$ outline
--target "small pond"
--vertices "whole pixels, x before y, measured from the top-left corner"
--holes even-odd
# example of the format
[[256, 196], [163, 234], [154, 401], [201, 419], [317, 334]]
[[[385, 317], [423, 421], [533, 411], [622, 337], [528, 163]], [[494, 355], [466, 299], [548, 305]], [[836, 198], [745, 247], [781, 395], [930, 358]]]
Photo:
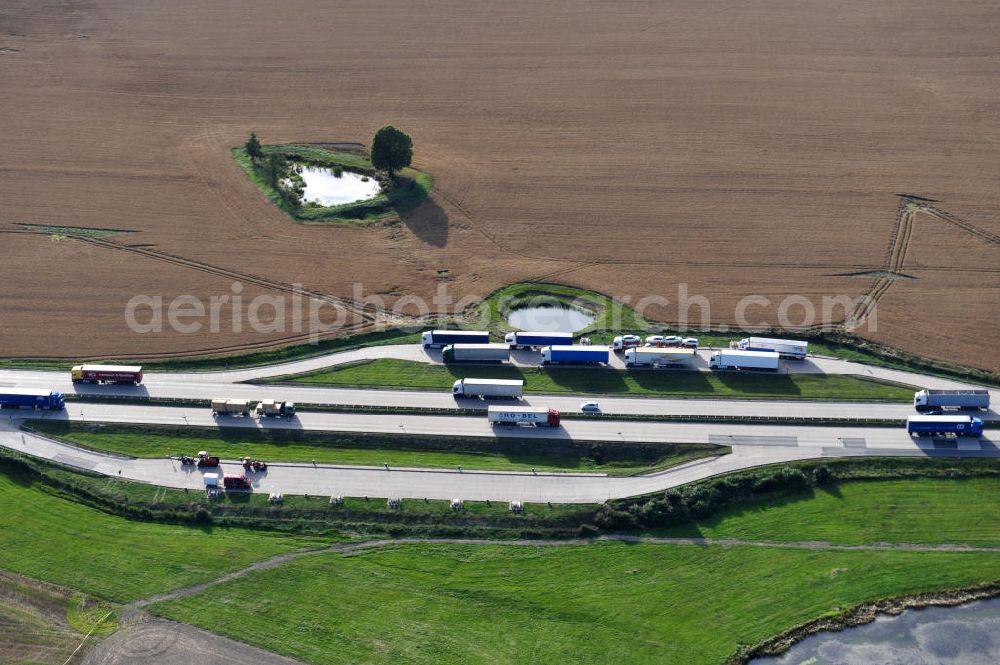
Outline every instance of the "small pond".
[[314, 202], [324, 206], [334, 206], [372, 199], [378, 195], [381, 191], [379, 183], [375, 178], [370, 178], [357, 173], [344, 170], [339, 177], [335, 176], [334, 171], [330, 168], [306, 164], [299, 164], [301, 170], [300, 174], [305, 184], [303, 198], [303, 203]]
[[507, 318], [509, 324], [521, 330], [544, 332], [575, 332], [581, 330], [591, 324], [595, 319], [594, 315], [578, 309], [548, 305], [518, 308], [511, 311]]
[[872, 623], [834, 633], [821, 633], [807, 638], [794, 646], [782, 657], [753, 659], [750, 665], [993, 665], [1000, 662], [1000, 598], [953, 607], [934, 607], [906, 611], [896, 617], [880, 617]]

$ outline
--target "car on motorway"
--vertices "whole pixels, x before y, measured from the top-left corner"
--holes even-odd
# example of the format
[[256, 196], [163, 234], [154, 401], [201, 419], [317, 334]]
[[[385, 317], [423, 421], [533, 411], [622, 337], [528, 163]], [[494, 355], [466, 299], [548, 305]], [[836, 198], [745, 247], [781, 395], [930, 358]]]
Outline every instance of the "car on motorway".
[[601, 410], [598, 402], [594, 401], [582, 403], [579, 409], [583, 412], [588, 413], [599, 413]]

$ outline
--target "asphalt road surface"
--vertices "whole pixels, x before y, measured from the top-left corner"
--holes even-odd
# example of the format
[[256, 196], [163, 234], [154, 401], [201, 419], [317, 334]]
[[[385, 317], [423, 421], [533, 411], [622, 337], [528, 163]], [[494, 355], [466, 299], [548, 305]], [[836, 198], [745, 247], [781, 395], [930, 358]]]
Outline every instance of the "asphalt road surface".
[[[173, 487], [203, 488], [202, 474], [171, 459], [128, 459], [80, 449], [19, 431], [20, 420], [31, 417], [91, 422], [413, 434], [486, 437], [563, 438], [585, 441], [704, 443], [732, 446], [733, 453], [645, 475], [623, 477], [583, 474], [460, 471], [456, 469], [399, 469], [303, 464], [271, 464], [267, 473], [253, 476], [255, 491], [411, 498], [547, 501], [562, 503], [593, 502], [661, 490], [713, 475], [766, 464], [812, 458], [875, 455], [922, 456], [998, 456], [997, 434], [960, 440], [910, 438], [902, 428], [775, 426], [738, 424], [637, 422], [604, 420], [565, 420], [562, 428], [491, 427], [484, 417], [302, 412], [293, 420], [232, 417], [213, 418], [208, 408], [176, 407], [71, 402], [64, 413], [8, 412], [0, 423], [0, 445], [72, 466], [123, 478]], [[393, 407], [485, 408], [480, 400], [456, 400], [447, 392], [368, 390], [253, 385], [240, 382], [320, 369], [375, 358], [399, 358], [424, 362], [440, 362], [440, 355], [414, 344], [365, 348], [272, 366], [221, 372], [147, 374], [142, 386], [73, 386], [67, 372], [0, 370], [0, 386], [37, 387], [87, 395], [123, 395], [206, 400], [221, 397], [255, 399], [271, 397], [306, 403]], [[584, 400], [599, 399], [604, 413], [634, 415], [771, 416], [817, 418], [904, 418], [914, 412], [911, 405], [804, 401], [699, 400], [613, 396], [591, 398], [529, 394], [522, 403], [574, 412]], [[848, 374], [930, 388], [961, 388], [970, 386], [954, 381], [832, 359], [811, 357], [804, 361], [783, 361], [785, 372]], [[538, 355], [519, 351], [514, 361], [530, 365]], [[242, 467], [234, 461], [223, 463], [223, 472], [242, 473]], [[709, 351], [700, 351], [696, 367], [704, 369]], [[997, 418], [993, 410], [984, 417]]]
[[[443, 499], [549, 501], [556, 503], [587, 503], [662, 490], [718, 474], [766, 464], [812, 458], [874, 455], [913, 456], [998, 456], [997, 435], [957, 440], [912, 438], [898, 428], [808, 427], [755, 426], [714, 424], [572, 421], [564, 428], [493, 428], [483, 419], [472, 417], [368, 415], [364, 414], [311, 413], [292, 420], [274, 419], [260, 422], [250, 418], [225, 417], [217, 424], [208, 410], [109, 404], [74, 404], [69, 412], [49, 414], [44, 418], [141, 424], [196, 425], [223, 424], [236, 427], [441, 434], [474, 436], [569, 437], [578, 440], [669, 441], [731, 445], [734, 453], [644, 475], [624, 477], [582, 474], [459, 471], [455, 469], [410, 469], [300, 464], [272, 464], [266, 473], [252, 475], [255, 491], [306, 494]], [[65, 464], [114, 476], [171, 487], [202, 488], [202, 473], [171, 459], [127, 459], [84, 450], [19, 431], [19, 419], [10, 416], [0, 427], [0, 445]], [[243, 468], [235, 460], [223, 463], [222, 473], [241, 473]]]
[[[419, 345], [396, 345], [355, 350], [272, 366], [222, 372], [174, 373], [147, 373], [141, 386], [72, 384], [67, 372], [0, 370], [0, 387], [27, 387], [59, 390], [65, 393], [92, 396], [118, 395], [160, 398], [211, 399], [220, 397], [255, 400], [273, 398], [311, 404], [387, 407], [405, 406], [442, 409], [457, 408], [486, 408], [487, 402], [476, 399], [454, 399], [448, 390], [427, 391], [330, 388], [295, 386], [260, 386], [241, 382], [314, 370], [365, 360], [390, 357], [426, 362], [440, 362], [440, 352], [423, 350]], [[824, 401], [701, 399], [613, 396], [577, 396], [528, 394], [520, 404], [551, 407], [566, 412], [578, 411], [582, 401], [598, 400], [604, 413], [623, 415], [674, 415], [859, 419], [885, 418], [902, 419], [914, 413], [912, 405]], [[792, 372], [850, 374], [922, 387], [946, 389], [971, 387], [956, 381], [837, 360], [812, 357], [804, 361], [783, 361], [783, 367]], [[993, 410], [978, 415], [986, 419], [1000, 419], [1000, 414]], [[476, 365], [468, 365], [467, 376], [475, 376]], [[993, 404], [1000, 403], [1000, 391], [993, 391]], [[538, 355], [521, 352], [531, 358]], [[669, 372], [673, 370], [638, 370]]]

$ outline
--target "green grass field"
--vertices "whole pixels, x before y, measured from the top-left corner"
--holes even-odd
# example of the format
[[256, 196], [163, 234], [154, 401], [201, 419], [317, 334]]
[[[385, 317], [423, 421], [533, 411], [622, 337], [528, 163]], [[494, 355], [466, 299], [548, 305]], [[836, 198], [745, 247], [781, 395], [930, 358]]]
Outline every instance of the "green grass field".
[[[988, 552], [844, 551], [771, 547], [604, 543], [553, 547], [455, 544], [407, 544], [354, 555], [325, 554], [308, 557], [157, 607], [156, 612], [314, 663], [384, 662], [449, 663], [545, 662], [718, 664], [741, 644], [753, 643], [806, 621], [864, 601], [901, 594], [967, 586], [1000, 579], [1000, 554]], [[320, 542], [299, 537], [216, 527], [204, 529], [126, 520], [62, 499], [13, 472], [0, 476], [0, 567], [119, 602], [203, 581], [267, 556]], [[846, 543], [965, 543], [981, 547], [1000, 543], [1000, 478], [857, 480], [794, 497], [750, 504], [668, 535]], [[123, 484], [114, 479], [94, 479], [112, 488]], [[143, 486], [151, 496], [164, 490]], [[447, 511], [447, 506], [435, 505], [425, 509]]]
[[[39, 578], [111, 600], [124, 601], [210, 579], [258, 560], [310, 544], [305, 538], [282, 537], [242, 530], [206, 527], [202, 529], [125, 520], [46, 493], [16, 474], [0, 474], [0, 568]], [[202, 493], [192, 493], [191, 501], [204, 500]]]
[[842, 552], [743, 547], [689, 546], [608, 543], [592, 546], [537, 547], [514, 546], [409, 545], [347, 557], [337, 554], [311, 557], [213, 589], [210, 593], [156, 606], [155, 611], [313, 663], [400, 662], [415, 663], [673, 663], [717, 665], [741, 643], [754, 643], [805, 621], [863, 601], [915, 591], [970, 585], [1000, 577], [1000, 555], [976, 553]]
[[510, 441], [413, 437], [388, 435], [318, 434], [287, 431], [261, 431], [236, 429], [178, 428], [120, 425], [100, 425], [37, 420], [30, 425], [34, 431], [90, 448], [138, 457], [166, 457], [206, 450], [229, 460], [246, 456], [271, 462], [311, 462], [333, 464], [405, 467], [463, 468], [473, 470], [565, 471], [628, 474], [668, 467], [703, 457], [729, 453], [727, 446], [685, 445], [598, 446], [570, 441], [542, 442], [536, 440]]
[[899, 543], [962, 544], [973, 546], [1000, 546], [1000, 477], [961, 480], [921, 479], [844, 482], [780, 500], [749, 504], [720, 512], [710, 518], [679, 527], [657, 531], [657, 535], [754, 540], [807, 541], [816, 540], [844, 544], [867, 544], [883, 541]]
[[459, 366], [436, 365], [397, 359], [378, 359], [274, 381], [300, 384], [449, 390], [456, 379], [472, 376], [482, 378], [524, 379], [527, 392], [552, 393], [662, 395], [687, 397], [811, 399], [822, 400], [911, 401], [914, 388], [885, 384], [844, 375], [711, 373], [690, 371], [649, 371], [629, 372], [606, 369], [572, 368], [521, 368], [501, 365]]

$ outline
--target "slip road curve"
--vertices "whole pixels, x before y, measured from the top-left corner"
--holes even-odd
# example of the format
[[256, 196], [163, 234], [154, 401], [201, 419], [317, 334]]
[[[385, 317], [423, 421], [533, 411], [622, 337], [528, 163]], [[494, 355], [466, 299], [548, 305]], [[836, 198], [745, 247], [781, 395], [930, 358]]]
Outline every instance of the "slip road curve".
[[[72, 404], [67, 411], [42, 415], [49, 420], [190, 426], [214, 426], [220, 424], [243, 428], [352, 431], [464, 436], [515, 436], [521, 438], [571, 438], [575, 440], [706, 443], [732, 446], [732, 454], [698, 461], [654, 473], [623, 477], [594, 474], [497, 472], [272, 463], [267, 472], [252, 475], [254, 491], [303, 494], [480, 500], [519, 500], [531, 502], [591, 503], [663, 490], [719, 474], [768, 464], [827, 457], [862, 456], [1000, 456], [999, 432], [980, 438], [950, 440], [909, 437], [904, 430], [895, 428], [770, 426], [612, 421], [568, 421], [563, 428], [491, 428], [484, 418], [469, 417], [304, 413], [293, 420], [257, 420], [239, 417], [213, 418], [206, 409], [115, 404]], [[38, 414], [12, 412], [0, 426], [0, 445], [55, 462], [108, 475], [167, 487], [202, 489], [202, 473], [173, 459], [130, 459], [82, 449], [19, 430], [22, 418]], [[234, 460], [223, 461], [221, 473], [242, 473], [242, 467]]]

